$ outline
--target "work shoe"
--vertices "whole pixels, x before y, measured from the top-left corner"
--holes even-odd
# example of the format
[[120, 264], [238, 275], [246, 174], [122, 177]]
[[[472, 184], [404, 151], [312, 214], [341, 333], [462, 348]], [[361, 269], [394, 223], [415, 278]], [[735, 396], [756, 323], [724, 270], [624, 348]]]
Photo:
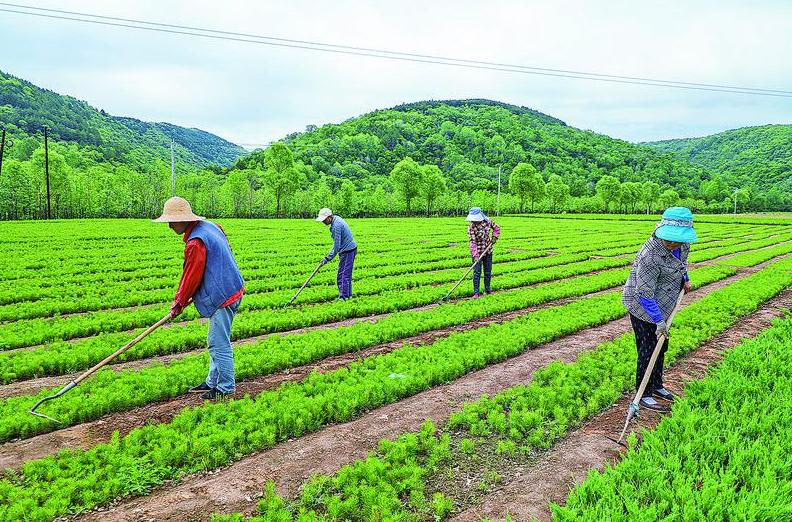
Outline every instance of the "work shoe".
[[191, 387], [188, 391], [190, 393], [199, 393], [211, 390], [212, 388], [204, 382], [196, 386]]
[[212, 388], [207, 391], [201, 395], [201, 399], [214, 401], [218, 400], [222, 400], [230, 398], [234, 395], [234, 392], [228, 393], [223, 393], [219, 391], [215, 388]]
[[653, 392], [653, 396], [657, 397], [661, 399], [669, 402], [673, 402], [675, 398], [674, 394], [662, 387], [657, 389]]
[[669, 410], [669, 408], [661, 404], [656, 401], [651, 397], [642, 397], [639, 402], [639, 406], [656, 411], [663, 413], [667, 413]]

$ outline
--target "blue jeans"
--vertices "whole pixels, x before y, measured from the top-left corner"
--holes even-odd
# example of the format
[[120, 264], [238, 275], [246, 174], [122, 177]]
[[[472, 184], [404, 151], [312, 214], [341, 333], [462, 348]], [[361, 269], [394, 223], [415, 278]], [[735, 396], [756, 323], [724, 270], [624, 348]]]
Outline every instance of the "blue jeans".
[[357, 250], [356, 248], [339, 254], [339, 264], [337, 272], [337, 285], [339, 290], [340, 298], [346, 299], [352, 296], [352, 273]]
[[[492, 268], [492, 264], [493, 256], [491, 252], [484, 256], [481, 260], [473, 269], [473, 286], [475, 294], [479, 294], [482, 266], [483, 264], [484, 276], [484, 292], [487, 293], [491, 292], [490, 287]], [[477, 259], [471, 256], [474, 263]]]
[[220, 308], [210, 317], [207, 344], [210, 357], [210, 364], [206, 384], [224, 394], [233, 393], [235, 389], [234, 364], [233, 350], [231, 344], [231, 328], [234, 317], [240, 306], [242, 300], [241, 298], [226, 307]]

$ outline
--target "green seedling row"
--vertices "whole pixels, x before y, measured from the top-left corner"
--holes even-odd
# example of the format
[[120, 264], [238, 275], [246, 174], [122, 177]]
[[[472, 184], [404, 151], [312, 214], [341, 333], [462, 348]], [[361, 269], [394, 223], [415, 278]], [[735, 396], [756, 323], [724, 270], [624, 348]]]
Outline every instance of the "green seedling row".
[[[381, 441], [376, 452], [343, 468], [333, 476], [317, 475], [308, 480], [297, 498], [290, 501], [279, 496], [270, 481], [259, 505], [259, 515], [248, 520], [252, 522], [276, 521], [385, 520], [445, 520], [454, 508], [453, 502], [428, 487], [442, 470], [454, 469], [454, 461], [475, 450], [476, 440], [498, 445], [496, 451], [511, 454], [531, 454], [537, 449], [548, 448], [561, 437], [615, 401], [634, 384], [635, 352], [634, 339], [631, 333], [580, 355], [574, 363], [555, 362], [535, 372], [531, 384], [517, 386], [491, 397], [483, 397], [452, 414], [446, 426], [440, 431], [428, 420], [419, 433], [401, 435], [396, 441]], [[679, 312], [674, 324], [671, 347], [666, 357], [667, 365], [711, 339], [775, 295], [792, 285], [792, 260], [783, 260], [758, 273], [715, 292]], [[659, 466], [633, 466], [632, 484], [624, 491], [611, 484], [607, 491], [583, 488], [582, 503], [594, 517], [576, 518], [582, 511], [574, 511], [559, 520], [672, 520], [689, 518], [656, 516], [674, 509], [673, 503], [659, 502], [656, 506], [666, 511], [643, 511], [647, 496], [652, 490], [650, 476], [665, 468], [661, 462]], [[630, 517], [610, 518], [608, 504], [600, 510], [602, 493], [618, 515], [623, 509], [624, 495], [630, 496]], [[212, 522], [243, 522], [245, 517], [236, 515], [215, 515]], [[450, 443], [450, 433], [457, 438], [468, 436], [467, 443], [454, 448]], [[662, 473], [653, 481], [667, 483], [671, 474]], [[753, 358], [753, 365], [764, 365], [764, 359], [760, 353]], [[716, 441], [731, 435], [727, 431], [712, 434]], [[667, 441], [657, 437], [657, 448], [668, 448]], [[695, 476], [679, 484], [680, 491], [689, 486]], [[711, 440], [698, 451], [712, 452]], [[639, 485], [645, 493], [633, 495]], [[784, 513], [783, 508], [763, 513]], [[689, 520], [714, 520], [710, 516]], [[731, 399], [719, 395], [722, 404]], [[688, 436], [684, 430], [678, 437]]]

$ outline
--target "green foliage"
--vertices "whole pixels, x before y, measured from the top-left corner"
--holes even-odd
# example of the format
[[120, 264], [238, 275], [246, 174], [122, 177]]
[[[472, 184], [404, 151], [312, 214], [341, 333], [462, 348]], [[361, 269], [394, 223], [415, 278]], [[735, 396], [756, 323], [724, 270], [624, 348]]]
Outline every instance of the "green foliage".
[[641, 446], [630, 450], [621, 462], [603, 472], [591, 472], [585, 482], [572, 491], [564, 507], [553, 505], [553, 521], [572, 521], [737, 520], [789, 520], [792, 516], [792, 505], [789, 501], [789, 442], [792, 438], [792, 414], [789, 399], [792, 394], [792, 318], [775, 321], [771, 328], [729, 351], [724, 361], [703, 380], [687, 385], [684, 397], [674, 402], [673, 415], [664, 418], [654, 430], [646, 432]]
[[605, 212], [609, 212], [611, 203], [618, 200], [621, 194], [621, 186], [618, 179], [609, 175], [604, 175], [596, 184], [596, 191], [597, 195], [603, 202]]
[[750, 202], [753, 209], [783, 210], [789, 208], [789, 195], [792, 191], [792, 150], [789, 145], [792, 140], [792, 125], [765, 125], [731, 130], [705, 137], [669, 140], [647, 143], [647, 145], [672, 153], [678, 158], [718, 172], [707, 185], [702, 184], [701, 191], [703, 196], [709, 200], [720, 201], [730, 197], [734, 189], [748, 187], [752, 195]]
[[642, 183], [640, 198], [646, 209], [646, 213], [650, 214], [652, 211], [656, 202], [658, 203], [661, 192], [661, 187], [658, 183], [651, 181], [646, 181]]
[[423, 167], [423, 185], [422, 190], [427, 206], [427, 216], [431, 215], [432, 207], [437, 198], [446, 192], [447, 187], [445, 179], [440, 169], [435, 165], [427, 165]]
[[553, 213], [563, 211], [564, 207], [570, 196], [570, 189], [559, 175], [553, 174], [550, 177], [546, 187], [546, 194], [550, 204], [550, 212]]
[[299, 187], [300, 181], [299, 173], [295, 167], [293, 155], [290, 149], [283, 142], [277, 142], [266, 149], [265, 158], [265, 165], [266, 169], [263, 177], [265, 185], [272, 191], [276, 200], [276, 217], [280, 217], [281, 209], [281, 204], [284, 198], [285, 198], [295, 193]]
[[[378, 453], [347, 466], [331, 477], [315, 475], [311, 482], [336, 483], [348, 474], [347, 470], [365, 466], [369, 469], [389, 469], [395, 457], [410, 464], [410, 490], [422, 499], [428, 494], [427, 485], [433, 477], [438, 460], [426, 457], [426, 447], [445, 446], [448, 432], [463, 430], [496, 441], [500, 453], [507, 454], [520, 442], [526, 446], [546, 448], [568, 431], [609, 405], [634, 384], [635, 352], [633, 334], [627, 334], [616, 340], [604, 343], [592, 351], [584, 353], [571, 363], [555, 362], [535, 372], [530, 385], [510, 388], [492, 397], [485, 397], [466, 405], [452, 415], [447, 425], [441, 430], [421, 430], [425, 443], [419, 449], [412, 441], [416, 434], [405, 434], [394, 442], [382, 441]], [[676, 333], [666, 360], [669, 364], [680, 356], [712, 338], [765, 301], [792, 284], [792, 259], [777, 261], [762, 271], [714, 292], [679, 312], [674, 327]], [[333, 506], [354, 502], [360, 513], [370, 513], [370, 507], [379, 506], [383, 495], [392, 497], [393, 482], [376, 481], [361, 505], [357, 504], [362, 497], [358, 488], [371, 482], [355, 482], [351, 487], [329, 491], [322, 498], [322, 505]], [[389, 504], [388, 514], [398, 520], [421, 519], [423, 504], [402, 500], [415, 497], [405, 492], [398, 504]], [[318, 520], [337, 519], [332, 516], [324, 518], [322, 508], [298, 500], [285, 520], [295, 520], [294, 512], [318, 516]], [[697, 452], [718, 453], [711, 443], [730, 431], [724, 430], [697, 444], [681, 444]], [[652, 485], [645, 485], [648, 466], [634, 466], [634, 481], [649, 493], [653, 491]], [[478, 488], [484, 493], [502, 478], [493, 469], [486, 473]], [[621, 511], [624, 496], [615, 484], [606, 501], [614, 503], [616, 513]], [[775, 402], [789, 419], [788, 402], [782, 399], [785, 389], [780, 391]], [[601, 497], [598, 493], [583, 496], [588, 505], [595, 508], [600, 505]], [[600, 510], [585, 520], [611, 520], [608, 510]], [[784, 462], [785, 449], [779, 448], [767, 461]], [[744, 460], [730, 466], [743, 466], [742, 475], [754, 475]], [[731, 404], [732, 396], [717, 394], [719, 404]], [[690, 491], [691, 476], [679, 485], [679, 491]], [[642, 514], [640, 497], [635, 500], [633, 515]], [[763, 357], [754, 354], [752, 360], [755, 366], [763, 366]], [[656, 512], [649, 512], [642, 520], [657, 520]], [[452, 451], [444, 460], [452, 464], [457, 457]], [[656, 482], [665, 482], [669, 474], [657, 474]], [[662, 437], [657, 437], [658, 449], [667, 447]], [[528, 326], [514, 321], [509, 330]], [[687, 437], [688, 430], [677, 430], [677, 437]], [[349, 520], [365, 520], [359, 513]], [[574, 515], [563, 520], [579, 520]], [[665, 501], [660, 507], [674, 506]], [[755, 391], [753, 395], [761, 398], [762, 393]], [[736, 412], [729, 417], [740, 418]], [[767, 380], [760, 380], [765, 387]]]
[[526, 163], [519, 163], [512, 172], [509, 178], [509, 186], [510, 190], [519, 196], [521, 204], [520, 211], [524, 211], [524, 204], [526, 199], [531, 200], [531, 212], [534, 208], [535, 202], [542, 199], [545, 193], [545, 184], [541, 175], [533, 165]]
[[114, 117], [95, 109], [82, 101], [46, 90], [0, 71], [0, 122], [13, 146], [6, 148], [0, 180], [0, 218], [15, 219], [41, 217], [43, 210], [41, 199], [44, 194], [43, 131], [45, 126], [49, 128], [50, 161], [54, 214], [59, 217], [148, 215], [169, 192], [170, 142], [175, 141], [176, 166], [180, 173], [221, 165], [228, 166], [244, 152], [242, 148], [204, 131], [188, 129], [165, 123], [148, 123], [130, 118]]
[[[739, 210], [792, 209], [792, 192], [787, 181], [789, 169], [782, 131], [756, 134], [756, 150], [734, 160], [740, 175], [726, 173], [718, 180], [719, 167], [705, 161], [704, 167], [649, 146], [629, 143], [567, 126], [561, 121], [527, 108], [485, 100], [460, 100], [421, 102], [368, 113], [337, 124], [306, 127], [306, 132], [292, 134], [268, 148], [238, 158], [230, 169], [225, 169], [243, 150], [203, 131], [106, 115], [75, 99], [43, 90], [0, 72], [0, 124], [6, 128], [15, 145], [7, 149], [0, 184], [0, 219], [38, 219], [45, 213], [40, 129], [45, 123], [52, 128], [51, 155], [54, 162], [60, 162], [53, 172], [55, 217], [153, 217], [170, 194], [170, 138], [176, 141], [177, 193], [189, 199], [198, 213], [212, 217], [310, 216], [320, 207], [342, 208], [347, 216], [398, 215], [414, 211], [414, 198], [421, 197], [430, 214], [459, 214], [472, 205], [494, 211], [498, 169], [511, 173], [519, 164], [529, 165], [542, 176], [530, 176], [532, 189], [502, 193], [501, 212], [523, 211], [530, 200], [532, 210], [583, 212], [599, 211], [603, 205], [592, 190], [606, 174], [622, 184], [652, 181], [662, 190], [641, 193], [642, 211], [677, 201], [698, 211], [727, 212], [733, 209], [734, 188], [740, 187]], [[293, 157], [293, 168], [273, 166], [271, 148], [286, 157], [285, 146]], [[633, 212], [637, 200], [626, 195], [607, 200]], [[553, 183], [552, 197], [544, 198], [542, 185], [554, 174], [564, 183]], [[413, 161], [403, 177], [390, 175], [407, 158]], [[426, 185], [416, 167], [435, 170]]]
[[390, 173], [390, 177], [394, 185], [405, 200], [407, 213], [410, 214], [411, 210], [411, 203], [414, 198], [418, 196], [425, 181], [425, 175], [427, 171], [419, 165], [411, 158], [407, 157], [396, 164]]

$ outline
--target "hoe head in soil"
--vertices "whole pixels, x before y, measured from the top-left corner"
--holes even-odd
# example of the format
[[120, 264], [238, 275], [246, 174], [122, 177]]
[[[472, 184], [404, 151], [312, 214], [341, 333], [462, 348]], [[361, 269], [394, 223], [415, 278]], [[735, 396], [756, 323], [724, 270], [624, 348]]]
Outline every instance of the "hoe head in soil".
[[62, 422], [45, 414], [36, 411], [39, 406], [48, 401], [58, 398], [77, 386], [84, 380], [124, 352], [132, 347], [155, 330], [174, 317], [169, 313], [140, 334], [134, 339], [104, 359], [72, 381], [67, 384], [59, 391], [53, 395], [40, 399], [29, 411], [30, 414], [61, 424]]
[[[626, 448], [626, 444], [623, 442], [630, 422], [634, 418], [639, 416], [639, 402], [645, 390], [658, 357], [666, 338], [664, 335], [658, 335], [657, 342], [634, 398], [629, 405], [624, 427], [618, 440], [612, 438], [608, 436], [607, 438]], [[675, 305], [669, 316], [667, 323], [669, 329], [677, 311], [678, 311], [685, 293], [684, 289], [681, 289]]]

